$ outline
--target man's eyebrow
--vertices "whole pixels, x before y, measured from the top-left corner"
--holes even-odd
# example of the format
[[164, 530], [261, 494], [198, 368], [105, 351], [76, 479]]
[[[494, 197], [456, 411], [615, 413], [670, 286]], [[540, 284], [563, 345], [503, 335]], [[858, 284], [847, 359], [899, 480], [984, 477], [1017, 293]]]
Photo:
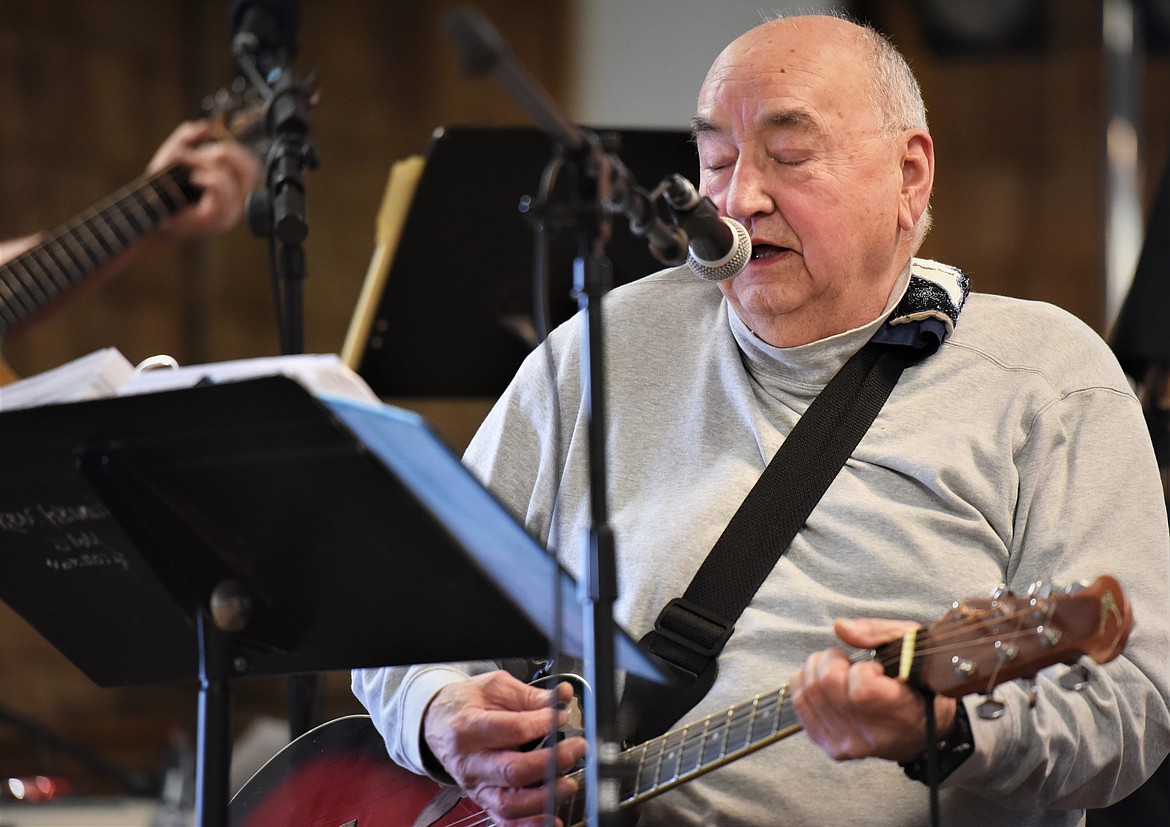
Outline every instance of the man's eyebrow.
[[701, 133], [706, 132], [718, 132], [721, 130], [715, 124], [700, 116], [696, 116], [691, 119], [691, 134], [693, 140]]
[[790, 109], [774, 113], [766, 119], [767, 125], [784, 129], [793, 129], [806, 132], [817, 133], [822, 131], [820, 123], [811, 113], [803, 109]]
[[[788, 129], [818, 134], [823, 131], [819, 121], [809, 112], [803, 109], [786, 109], [770, 115], [765, 119], [765, 125], [775, 128]], [[700, 116], [694, 116], [691, 121], [691, 132], [692, 140], [702, 133], [719, 133], [724, 130], [716, 124]]]

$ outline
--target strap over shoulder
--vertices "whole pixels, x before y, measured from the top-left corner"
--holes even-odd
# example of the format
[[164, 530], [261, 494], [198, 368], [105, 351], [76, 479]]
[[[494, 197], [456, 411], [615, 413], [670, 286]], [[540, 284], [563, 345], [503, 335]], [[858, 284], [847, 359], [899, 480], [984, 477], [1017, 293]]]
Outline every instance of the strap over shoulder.
[[909, 346], [933, 353], [944, 340], [952, 334], [970, 290], [970, 278], [958, 268], [925, 259], [912, 259], [909, 283], [899, 303], [873, 338], [875, 342]]

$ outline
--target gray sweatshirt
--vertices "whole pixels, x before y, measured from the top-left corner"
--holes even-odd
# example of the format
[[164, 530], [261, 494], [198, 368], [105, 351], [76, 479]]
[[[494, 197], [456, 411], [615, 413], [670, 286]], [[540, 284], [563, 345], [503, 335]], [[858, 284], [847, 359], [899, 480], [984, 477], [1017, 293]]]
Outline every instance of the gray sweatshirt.
[[[942, 786], [942, 823], [948, 827], [1078, 824], [1084, 808], [1103, 806], [1135, 789], [1170, 749], [1170, 536], [1158, 473], [1139, 404], [1107, 347], [1085, 324], [1051, 305], [973, 293], [939, 351], [905, 372], [876, 420], [740, 620], [721, 657], [716, 685], [685, 720], [693, 720], [781, 686], [811, 652], [838, 644], [830, 630], [835, 617], [889, 617], [931, 622], [957, 600], [985, 595], [1001, 582], [1020, 592], [1037, 580], [1061, 586], [1110, 572], [1124, 584], [1137, 622], [1123, 656], [1096, 667], [1084, 692], [1066, 691], [1056, 682], [1066, 667], [1045, 668], [1036, 679], [1034, 704], [1022, 682], [1005, 683], [994, 694], [1007, 708], [997, 721], [977, 716], [978, 696], [967, 698], [976, 751]], [[619, 592], [615, 617], [636, 638], [647, 632], [664, 603], [679, 596], [781, 442], [832, 375], [881, 325], [886, 313], [864, 327], [796, 348], [773, 348], [749, 332], [714, 286], [677, 267], [614, 290], [605, 298], [609, 508], [616, 539]], [[463, 460], [575, 574], [580, 570], [589, 519], [587, 420], [580, 390], [579, 327], [570, 321], [528, 358], [470, 446]], [[835, 762], [799, 733], [642, 804], [641, 825], [925, 825], [928, 790], [884, 759]], [[418, 742], [425, 702], [444, 684], [495, 665], [475, 663], [358, 670], [352, 682], [397, 762], [423, 774]], [[916, 259], [915, 276], [953, 286], [954, 270]], [[907, 290], [904, 276], [888, 303], [887, 314]]]

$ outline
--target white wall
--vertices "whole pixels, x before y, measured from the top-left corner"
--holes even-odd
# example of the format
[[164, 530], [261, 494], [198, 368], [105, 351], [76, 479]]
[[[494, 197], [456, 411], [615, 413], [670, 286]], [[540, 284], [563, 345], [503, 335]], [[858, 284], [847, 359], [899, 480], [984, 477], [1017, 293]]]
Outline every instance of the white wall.
[[770, 14], [780, 11], [824, 11], [842, 5], [832, 0], [573, 0], [575, 42], [572, 58], [573, 74], [570, 98], [565, 104], [570, 119], [593, 126], [689, 128], [697, 93], [708, 68], [726, 44]]

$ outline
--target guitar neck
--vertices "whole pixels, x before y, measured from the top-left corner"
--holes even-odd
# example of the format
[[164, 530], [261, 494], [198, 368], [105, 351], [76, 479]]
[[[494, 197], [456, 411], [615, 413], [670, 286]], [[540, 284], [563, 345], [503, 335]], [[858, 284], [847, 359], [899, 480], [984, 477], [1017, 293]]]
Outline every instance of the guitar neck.
[[137, 179], [57, 228], [35, 246], [0, 267], [0, 335], [43, 307], [67, 289], [75, 285], [141, 237], [156, 229], [163, 221], [197, 200], [202, 192], [190, 183], [188, 169], [176, 164], [158, 173]]
[[632, 779], [622, 798], [624, 804], [634, 804], [689, 781], [700, 775], [736, 760], [799, 731], [800, 725], [789, 699], [786, 685], [771, 693], [760, 695], [623, 752], [619, 760], [631, 770]]

